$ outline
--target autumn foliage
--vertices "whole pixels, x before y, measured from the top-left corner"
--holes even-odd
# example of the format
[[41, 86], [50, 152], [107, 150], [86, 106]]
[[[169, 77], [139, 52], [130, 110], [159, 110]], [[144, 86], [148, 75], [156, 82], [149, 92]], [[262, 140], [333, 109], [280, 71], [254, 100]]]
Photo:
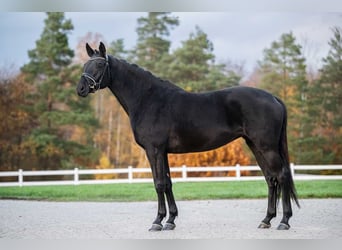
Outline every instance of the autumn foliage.
[[[184, 165], [189, 166], [235, 166], [236, 164], [245, 165], [250, 164], [250, 159], [242, 147], [243, 141], [242, 139], [238, 139], [224, 146], [214, 150], [204, 152], [183, 154], [169, 154], [169, 166], [180, 166]], [[235, 171], [226, 174], [223, 172], [218, 173], [212, 172], [208, 172], [196, 173], [195, 177], [196, 176], [216, 176], [220, 174], [222, 175], [235, 176]], [[244, 175], [247, 173], [243, 172], [240, 174]], [[191, 174], [194, 175], [194, 173]]]

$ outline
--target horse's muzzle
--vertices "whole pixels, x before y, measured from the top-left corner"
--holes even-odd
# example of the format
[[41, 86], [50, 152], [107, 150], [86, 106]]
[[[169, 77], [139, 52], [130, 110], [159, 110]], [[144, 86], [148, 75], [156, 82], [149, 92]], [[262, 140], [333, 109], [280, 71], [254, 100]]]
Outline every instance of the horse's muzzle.
[[77, 91], [78, 95], [82, 97], [86, 97], [89, 94], [90, 90], [90, 89], [87, 83], [80, 81], [77, 87]]

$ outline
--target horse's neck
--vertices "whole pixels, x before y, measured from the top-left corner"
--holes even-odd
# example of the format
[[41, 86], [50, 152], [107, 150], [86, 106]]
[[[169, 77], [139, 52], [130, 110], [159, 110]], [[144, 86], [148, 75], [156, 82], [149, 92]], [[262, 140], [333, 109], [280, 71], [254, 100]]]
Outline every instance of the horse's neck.
[[109, 86], [109, 88], [112, 92], [113, 94], [117, 99], [127, 114], [129, 115], [129, 107], [126, 103], [125, 98], [122, 97], [118, 91], [117, 91], [113, 88], [111, 87], [113, 86]]
[[143, 77], [144, 72], [138, 69], [134, 69], [133, 66], [125, 62], [119, 60], [115, 58], [111, 57], [113, 64], [111, 68], [112, 82], [108, 87], [116, 97], [126, 112], [130, 116], [136, 110], [140, 102], [148, 88], [149, 83], [143, 82], [144, 76]]
[[128, 115], [130, 116], [135, 114], [144, 101], [150, 99], [154, 95], [167, 95], [167, 94], [175, 91], [179, 92], [183, 92], [184, 90], [171, 83], [167, 81], [164, 81], [152, 75], [151, 73], [144, 70], [135, 65], [132, 65], [124, 61], [119, 60], [111, 56], [112, 66], [110, 67], [112, 78], [112, 82], [109, 87], [123, 107]]

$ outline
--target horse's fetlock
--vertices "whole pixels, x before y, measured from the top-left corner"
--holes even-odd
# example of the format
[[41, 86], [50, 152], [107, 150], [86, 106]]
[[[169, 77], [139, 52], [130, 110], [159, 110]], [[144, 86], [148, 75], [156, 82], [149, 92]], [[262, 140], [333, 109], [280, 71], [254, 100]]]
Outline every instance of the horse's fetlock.
[[284, 212], [284, 217], [288, 218], [287, 219], [291, 218], [293, 214], [292, 211], [287, 211], [289, 212]]

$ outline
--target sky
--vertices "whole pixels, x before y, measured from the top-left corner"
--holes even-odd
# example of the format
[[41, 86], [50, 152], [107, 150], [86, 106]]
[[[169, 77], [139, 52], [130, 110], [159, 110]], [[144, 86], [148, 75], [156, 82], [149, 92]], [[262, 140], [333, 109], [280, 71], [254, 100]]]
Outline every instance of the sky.
[[[283, 33], [293, 32], [297, 42], [303, 46], [303, 53], [307, 59], [307, 63], [317, 69], [321, 64], [321, 59], [327, 55], [329, 49], [328, 42], [332, 37], [331, 27], [342, 25], [342, 13], [326, 12], [308, 12], [236, 11], [234, 12], [172, 12], [172, 15], [178, 17], [180, 22], [179, 26], [170, 31], [171, 51], [181, 46], [181, 42], [188, 39], [190, 33], [195, 31], [195, 27], [199, 26], [208, 36], [209, 40], [213, 43], [217, 62], [225, 62], [229, 60], [238, 63], [244, 63], [247, 74], [252, 72], [258, 61], [262, 59], [264, 49], [270, 46], [272, 42], [278, 40]], [[1, 36], [0, 43], [0, 67], [17, 69], [29, 61], [27, 51], [36, 47], [35, 43], [40, 37], [43, 30], [46, 14], [42, 12], [0, 12], [0, 32]], [[80, 38], [88, 32], [98, 33], [102, 34], [106, 44], [123, 37], [126, 49], [132, 49], [137, 41], [136, 29], [138, 17], [147, 16], [147, 12], [65, 12], [66, 18], [70, 18], [74, 26], [74, 30], [69, 35], [69, 47], [75, 49]]]

